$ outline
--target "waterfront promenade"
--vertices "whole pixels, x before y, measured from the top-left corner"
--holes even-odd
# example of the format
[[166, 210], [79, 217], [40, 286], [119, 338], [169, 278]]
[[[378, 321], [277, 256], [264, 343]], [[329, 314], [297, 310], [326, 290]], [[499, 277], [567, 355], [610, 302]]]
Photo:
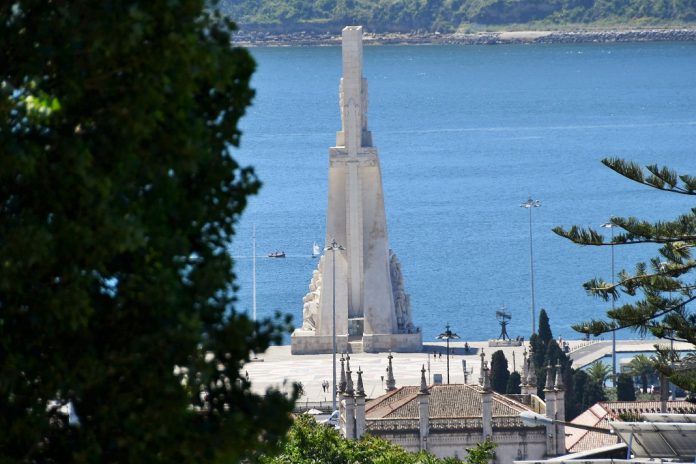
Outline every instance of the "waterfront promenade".
[[[305, 393], [299, 403], [331, 402], [331, 389], [325, 392], [321, 384], [327, 380], [330, 386], [332, 375], [332, 358], [331, 354], [315, 355], [291, 355], [289, 346], [274, 346], [258, 357], [264, 361], [247, 363], [243, 368], [243, 374], [248, 373], [254, 393], [263, 394], [270, 386], [290, 391], [291, 382], [301, 382]], [[393, 353], [392, 363], [397, 387], [405, 385], [418, 385], [420, 381], [420, 371], [422, 364], [428, 370], [431, 384], [435, 373], [442, 375], [443, 383], [447, 382], [446, 348], [444, 343], [425, 343], [423, 353]], [[469, 353], [465, 352], [463, 342], [451, 343], [450, 366], [450, 383], [464, 383], [463, 360], [467, 363], [469, 383], [478, 381], [480, 366], [480, 353], [483, 348], [487, 362], [495, 351], [502, 349], [508, 360], [510, 370], [521, 371], [524, 350], [529, 346], [496, 348], [488, 346], [488, 341], [469, 342]], [[349, 356], [354, 383], [357, 379], [356, 370], [362, 368], [364, 386], [368, 399], [380, 396], [384, 391], [386, 381], [387, 353], [357, 353]], [[582, 340], [567, 340], [571, 350], [570, 354], [574, 368], [583, 367], [611, 353], [611, 341], [595, 340], [589, 342]], [[656, 340], [617, 340], [617, 353], [653, 351]], [[691, 345], [684, 343], [674, 343], [677, 350], [693, 349]], [[337, 361], [337, 372], [340, 377], [340, 362]]]

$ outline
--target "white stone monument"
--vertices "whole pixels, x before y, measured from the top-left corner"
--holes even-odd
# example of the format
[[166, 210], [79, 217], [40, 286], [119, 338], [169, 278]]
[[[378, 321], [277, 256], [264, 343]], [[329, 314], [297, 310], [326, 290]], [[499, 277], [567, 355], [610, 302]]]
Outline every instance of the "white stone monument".
[[325, 251], [311, 279], [308, 292], [304, 299], [302, 327], [295, 330], [291, 338], [293, 354], [331, 353], [332, 349], [334, 291], [335, 300], [337, 348], [339, 352], [420, 351], [422, 346], [421, 331], [413, 325], [409, 296], [405, 293], [399, 261], [389, 247], [387, 232], [379, 158], [367, 124], [367, 81], [362, 76], [362, 26], [350, 26], [342, 30], [343, 75], [339, 89], [342, 130], [336, 134], [336, 146], [329, 149], [329, 184], [326, 239], [327, 246], [334, 240], [345, 249], [337, 251]]

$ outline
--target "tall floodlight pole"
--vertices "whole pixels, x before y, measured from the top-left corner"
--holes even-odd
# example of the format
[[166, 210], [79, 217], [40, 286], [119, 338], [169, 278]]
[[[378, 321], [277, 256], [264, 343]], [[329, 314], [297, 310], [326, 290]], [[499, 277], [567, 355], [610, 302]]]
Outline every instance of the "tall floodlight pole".
[[460, 337], [455, 333], [450, 330], [449, 323], [446, 326], [446, 331], [438, 335], [436, 339], [442, 340], [446, 340], [447, 352], [447, 384], [451, 383], [450, 382], [449, 369], [449, 360], [450, 350], [449, 345], [450, 339], [459, 339]]
[[534, 275], [533, 256], [533, 246], [532, 223], [532, 209], [541, 206], [541, 201], [537, 200], [534, 200], [530, 197], [526, 202], [520, 205], [520, 206], [529, 210], [529, 231], [530, 269], [531, 291], [531, 319], [532, 335], [536, 333], [535, 323], [536, 322], [535, 309]]
[[[672, 358], [672, 354], [674, 351], [674, 331], [670, 331], [670, 359]], [[661, 272], [665, 272], [669, 266], [667, 262], [660, 262], [659, 267]], [[673, 291], [669, 290], [669, 299], [671, 305], [672, 296], [672, 292]], [[673, 393], [670, 383], [669, 385], [670, 391], [670, 397]], [[670, 360], [670, 367], [673, 367], [673, 364]]]
[[[257, 307], [256, 300], [256, 244], [255, 227], [255, 223], [252, 226], [252, 319], [254, 323], [254, 333], [256, 333]], [[256, 353], [254, 353], [252, 360], [258, 360], [259, 359]]]
[[[614, 228], [618, 226], [610, 222], [608, 222], [601, 225], [601, 227], [610, 229], [611, 233], [611, 267], [612, 285], [614, 285], [615, 280], [615, 269], [614, 265], [615, 261], [614, 256]], [[617, 384], [616, 359], [616, 331], [612, 330], [612, 379], [613, 388], [617, 388]], [[614, 311], [615, 302], [612, 296], [611, 302], [612, 312]]]
[[324, 248], [324, 251], [332, 251], [332, 276], [333, 280], [332, 291], [332, 349], [333, 360], [332, 362], [333, 370], [332, 395], [332, 410], [336, 410], [336, 398], [337, 394], [336, 387], [336, 356], [337, 352], [336, 333], [336, 292], [335, 288], [336, 282], [335, 253], [338, 250], [345, 250], [345, 248], [337, 243], [335, 239], [333, 239], [330, 245]]

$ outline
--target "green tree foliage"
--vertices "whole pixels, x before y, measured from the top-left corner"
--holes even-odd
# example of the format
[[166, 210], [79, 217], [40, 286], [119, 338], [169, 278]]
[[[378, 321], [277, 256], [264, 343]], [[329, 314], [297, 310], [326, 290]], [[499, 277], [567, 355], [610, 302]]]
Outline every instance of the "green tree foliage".
[[636, 401], [635, 388], [633, 379], [630, 375], [622, 373], [617, 376], [617, 401]]
[[628, 366], [630, 374], [640, 378], [642, 392], [647, 393], [648, 389], [648, 385], [651, 378], [654, 377], [657, 371], [655, 361], [644, 354], [639, 354], [632, 358], [629, 363]]
[[[574, 414], [569, 414], [567, 410], [567, 420], [570, 420], [585, 411], [589, 406], [584, 401], [583, 394], [587, 386], [590, 382], [589, 376], [583, 369], [577, 369], [573, 375], [573, 386], [575, 394], [572, 397], [570, 407], [573, 413]], [[568, 401], [566, 401], [566, 406], [568, 409]]]
[[696, 21], [696, 6], [692, 0], [654, 1], [650, 0], [478, 0], [345, 0], [223, 0], [223, 7], [233, 18], [238, 18], [245, 28], [278, 32], [312, 31], [338, 33], [342, 27], [348, 24], [362, 24], [371, 32], [453, 31], [461, 26], [470, 24], [499, 25], [521, 24], [542, 21], [549, 24], [608, 22], [645, 24], [651, 22], [666, 22], [679, 23]]
[[[696, 244], [696, 207], [672, 221], [647, 222], [633, 217], [615, 217], [610, 220], [621, 232], [608, 240], [596, 230], [574, 226], [569, 229], [555, 228], [554, 232], [578, 244], [596, 246], [637, 246], [645, 244], [659, 244], [658, 255], [647, 262], [639, 262], [632, 273], [625, 270], [620, 271], [616, 284], [597, 277], [583, 284], [588, 293], [604, 300], [619, 300], [622, 293], [633, 299], [629, 302], [607, 312], [608, 320], [593, 320], [580, 323], [574, 326], [575, 330], [596, 335], [626, 328], [643, 333], [650, 333], [658, 338], [685, 341], [696, 346], [696, 316], [686, 305], [696, 299], [694, 288], [694, 270], [696, 264], [691, 251]], [[639, 164], [615, 158], [608, 158], [601, 161], [609, 168], [630, 180], [663, 192], [691, 196], [696, 195], [696, 177], [685, 174], [680, 175], [668, 168], [650, 164], [643, 169]], [[679, 365], [676, 371], [667, 363], [659, 363], [660, 370], [674, 383], [687, 390], [696, 390], [696, 369], [681, 369], [689, 366]]]
[[606, 401], [607, 399], [604, 389], [600, 384], [590, 379], [586, 384], [582, 396], [582, 402], [586, 409], [599, 402]]
[[467, 458], [465, 462], [468, 464], [487, 464], [495, 458], [495, 449], [498, 445], [487, 438], [484, 442], [480, 443], [474, 447], [467, 450], [468, 452]]
[[[572, 369], [572, 361], [553, 338], [552, 332], [550, 326], [550, 321], [545, 310], [540, 311], [538, 334], [533, 334], [530, 338], [530, 345], [534, 351], [537, 379], [537, 394], [540, 398], [544, 398], [544, 389], [548, 365], [555, 366], [560, 364], [562, 369], [562, 378], [564, 383], [565, 393], [566, 419], [571, 420], [583, 411], [579, 409], [580, 400], [575, 396], [582, 393], [577, 391], [573, 381], [574, 369]], [[543, 333], [544, 339], [540, 338]], [[545, 345], [543, 340], [547, 340]]]
[[491, 388], [495, 391], [503, 394], [506, 392], [510, 373], [508, 369], [508, 362], [502, 350], [494, 352], [491, 359]]
[[521, 376], [519, 372], [515, 371], [510, 373], [505, 393], [510, 394], [521, 394]]
[[[106, 1], [58, 2], [19, 0], [0, 3], [0, 145], [3, 151], [0, 179], [0, 462], [174, 462], [179, 463], [236, 462], [249, 450], [264, 449], [286, 433], [293, 401], [274, 391], [263, 397], [252, 394], [238, 371], [251, 352], [261, 352], [280, 339], [289, 321], [263, 321], [256, 325], [232, 310], [233, 292], [232, 262], [226, 251], [248, 196], [260, 187], [252, 169], [240, 167], [229, 150], [239, 144], [238, 122], [254, 95], [248, 84], [255, 66], [247, 51], [229, 45], [234, 25], [201, 0]], [[60, 407], [70, 405], [80, 424], [68, 421]]]
[[346, 440], [334, 429], [317, 423], [311, 416], [304, 415], [297, 417], [287, 436], [281, 445], [280, 454], [262, 456], [260, 460], [262, 464], [313, 464], [320, 463], [353, 464], [369, 464], [373, 463], [394, 464], [400, 463], [409, 464], [451, 464], [460, 463], [459, 459], [451, 458], [440, 459], [424, 451], [417, 453], [413, 453], [406, 451], [402, 448], [385, 440], [366, 435], [360, 440]]
[[602, 386], [604, 386], [606, 382], [611, 375], [611, 368], [607, 365], [598, 360], [591, 364], [587, 371], [591, 381], [597, 383]]
[[539, 340], [544, 347], [548, 346], [548, 343], [553, 340], [553, 337], [549, 321], [548, 315], [545, 309], [542, 308], [539, 315], [539, 319], [538, 332]]

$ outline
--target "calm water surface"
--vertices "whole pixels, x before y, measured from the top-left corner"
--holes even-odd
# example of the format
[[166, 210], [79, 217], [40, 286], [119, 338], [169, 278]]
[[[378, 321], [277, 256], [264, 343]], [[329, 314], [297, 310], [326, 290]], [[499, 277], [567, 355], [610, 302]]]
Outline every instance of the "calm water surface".
[[[509, 334], [529, 336], [530, 328], [530, 278], [528, 212], [518, 206], [530, 196], [543, 202], [533, 213], [536, 307], [547, 309], [555, 336], [577, 337], [570, 324], [606, 313], [607, 305], [586, 295], [580, 284], [595, 276], [610, 279], [610, 248], [581, 248], [551, 233], [552, 226], [597, 226], [613, 215], [667, 220], [693, 207], [693, 198], [660, 192], [630, 182], [601, 165], [600, 159], [607, 156], [625, 157], [643, 163], [667, 164], [685, 173], [696, 174], [696, 43], [650, 43], [626, 44], [470, 46], [366, 46], [364, 72], [370, 86], [369, 124], [381, 157], [389, 239], [402, 264], [406, 288], [412, 299], [415, 323], [423, 328], [424, 340], [433, 340], [448, 321], [464, 340], [496, 338], [500, 331], [494, 312], [503, 305], [513, 314]], [[259, 65], [253, 81], [258, 96], [242, 122], [242, 147], [234, 153], [243, 164], [253, 164], [265, 187], [249, 202], [232, 249], [239, 286], [237, 311], [251, 311], [251, 229], [256, 223], [258, 256], [277, 249], [286, 251], [287, 259], [257, 259], [257, 293], [259, 318], [279, 310], [293, 314], [297, 325], [301, 323], [302, 299], [317, 261], [310, 258], [312, 242], [323, 244], [327, 198], [327, 156], [340, 124], [337, 94], [342, 62], [339, 48], [259, 48], [251, 50]], [[621, 246], [615, 250], [617, 271], [652, 256], [655, 248]], [[627, 331], [619, 337], [636, 336]]]

